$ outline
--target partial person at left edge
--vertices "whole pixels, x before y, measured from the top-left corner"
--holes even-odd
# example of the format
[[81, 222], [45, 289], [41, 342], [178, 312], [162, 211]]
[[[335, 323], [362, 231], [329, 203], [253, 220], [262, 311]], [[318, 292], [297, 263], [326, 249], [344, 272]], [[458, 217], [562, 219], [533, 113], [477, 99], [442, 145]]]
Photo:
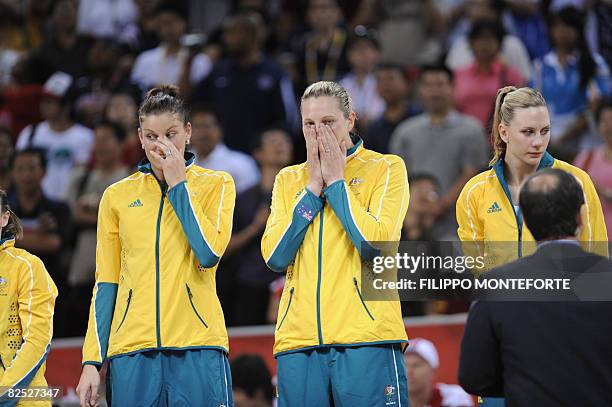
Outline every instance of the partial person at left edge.
[[0, 406], [28, 406], [51, 407], [51, 401], [20, 401], [13, 392], [33, 387], [46, 388], [47, 383], [44, 377], [46, 358], [50, 349], [53, 332], [53, 320], [55, 300], [58, 294], [56, 287], [40, 259], [25, 250], [16, 248], [15, 241], [21, 234], [21, 224], [18, 218], [10, 209], [5, 191], [0, 190], [0, 338]]

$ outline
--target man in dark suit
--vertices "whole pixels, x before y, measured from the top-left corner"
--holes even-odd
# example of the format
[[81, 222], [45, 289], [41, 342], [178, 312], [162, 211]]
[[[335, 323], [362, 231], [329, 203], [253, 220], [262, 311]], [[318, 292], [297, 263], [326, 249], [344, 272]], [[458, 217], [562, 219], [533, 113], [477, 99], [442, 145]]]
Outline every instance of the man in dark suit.
[[[584, 199], [581, 187], [572, 175], [557, 169], [544, 169], [528, 178], [520, 192], [520, 207], [526, 223], [539, 245], [534, 254], [486, 273], [484, 279], [570, 277], [573, 290], [571, 294], [556, 297], [548, 292], [545, 301], [517, 301], [513, 302], [503, 301], [488, 291], [486, 299], [476, 300], [471, 306], [461, 348], [459, 382], [467, 392], [480, 396], [505, 397], [506, 406], [612, 406], [612, 314], [611, 287], [612, 264], [606, 259], [582, 250], [576, 238], [581, 230]], [[584, 299], [606, 299], [607, 301], [589, 301]], [[520, 293], [515, 291], [515, 301]]]

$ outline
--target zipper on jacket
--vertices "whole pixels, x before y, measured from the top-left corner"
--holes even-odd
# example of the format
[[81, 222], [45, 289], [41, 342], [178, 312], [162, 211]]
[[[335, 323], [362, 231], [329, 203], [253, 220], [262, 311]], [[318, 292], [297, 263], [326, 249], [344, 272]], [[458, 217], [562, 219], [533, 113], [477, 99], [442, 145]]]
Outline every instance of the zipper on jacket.
[[7, 370], [6, 369], [2, 360], [2, 358], [0, 355], [0, 368], [1, 366], [3, 370]]
[[189, 299], [190, 302], [194, 312], [198, 318], [207, 329], [208, 327], [208, 326], [198, 312], [193, 302], [193, 295], [191, 291], [189, 286], [186, 284], [185, 284], [187, 292]]
[[287, 307], [283, 316], [277, 329], [278, 330], [280, 329], [285, 319], [286, 318], [291, 304], [292, 298], [294, 292], [294, 288], [293, 286], [290, 290], [290, 295]]
[[130, 289], [129, 292], [127, 300], [127, 303], [125, 311], [121, 321], [117, 329], [116, 330], [117, 333], [125, 321], [130, 305], [132, 296], [132, 289]]
[[161, 347], [160, 322], [160, 262], [159, 257], [160, 247], [160, 229], [164, 203], [167, 187], [160, 184], [161, 196], [156, 229], [155, 257], [156, 263], [156, 329], [157, 347]]
[[354, 284], [358, 295], [365, 310], [371, 319], [371, 320], [375, 320], [375, 319], [370, 312], [363, 298], [359, 289], [358, 284], [356, 277], [353, 277]]
[[322, 268], [323, 228], [323, 220], [324, 218], [325, 202], [320, 212], [320, 225], [319, 236], [318, 259], [318, 271], [317, 290], [316, 295], [317, 317], [317, 325], [318, 331], [319, 345], [323, 345], [322, 331], [321, 327], [320, 304], [320, 296], [322, 273]]

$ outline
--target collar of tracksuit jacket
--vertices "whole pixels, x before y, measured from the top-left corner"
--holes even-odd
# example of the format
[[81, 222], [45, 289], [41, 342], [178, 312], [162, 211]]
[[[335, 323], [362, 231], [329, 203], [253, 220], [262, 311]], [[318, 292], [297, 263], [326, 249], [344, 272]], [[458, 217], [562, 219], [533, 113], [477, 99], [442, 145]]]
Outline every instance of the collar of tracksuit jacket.
[[[504, 191], [507, 198], [513, 207], [513, 204], [509, 188], [504, 172], [504, 157], [502, 156], [494, 163], [492, 167]], [[522, 213], [520, 208], [514, 212], [518, 231], [518, 257], [522, 257], [522, 232], [523, 222]], [[552, 167], [555, 159], [551, 154], [546, 151], [541, 159], [536, 171], [546, 168]]]
[[13, 247], [15, 242], [15, 237], [11, 235], [8, 235], [0, 239], [0, 251], [3, 250], [8, 247]]

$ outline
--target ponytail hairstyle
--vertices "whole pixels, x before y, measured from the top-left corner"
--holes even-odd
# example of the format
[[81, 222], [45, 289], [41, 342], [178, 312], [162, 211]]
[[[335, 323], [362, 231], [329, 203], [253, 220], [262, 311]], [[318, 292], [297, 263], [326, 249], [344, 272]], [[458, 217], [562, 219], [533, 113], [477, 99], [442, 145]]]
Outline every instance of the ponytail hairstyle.
[[529, 87], [517, 88], [513, 86], [507, 86], [498, 90], [495, 105], [492, 129], [492, 140], [494, 152], [494, 156], [490, 162], [491, 167], [497, 161], [505, 156], [506, 148], [506, 143], [502, 140], [499, 130], [499, 125], [503, 123], [504, 125], [508, 126], [512, 120], [517, 109], [534, 107], [547, 106], [544, 98], [538, 90]]
[[0, 237], [2, 239], [10, 237], [18, 238], [22, 236], [23, 229], [20, 220], [10, 208], [8, 204], [8, 199], [7, 195], [5, 191], [0, 189], [0, 214], [9, 213], [9, 220], [6, 227], [2, 228], [2, 233]]
[[139, 121], [141, 125], [145, 117], [149, 115], [157, 115], [167, 113], [178, 116], [185, 126], [189, 120], [189, 112], [185, 103], [180, 95], [178, 87], [173, 85], [162, 85], [148, 91], [145, 98], [141, 104], [138, 111]]

